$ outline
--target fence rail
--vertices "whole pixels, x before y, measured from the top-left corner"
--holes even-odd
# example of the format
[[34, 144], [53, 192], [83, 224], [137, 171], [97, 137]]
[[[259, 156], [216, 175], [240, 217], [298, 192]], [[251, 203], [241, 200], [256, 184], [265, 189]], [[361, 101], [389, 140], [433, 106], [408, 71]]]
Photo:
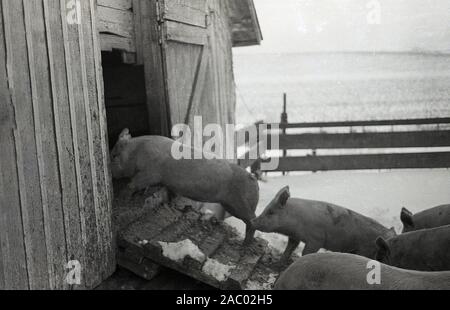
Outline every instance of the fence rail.
[[417, 119], [411, 119], [389, 120], [380, 120], [358, 121], [327, 122], [316, 122], [294, 123], [290, 123], [268, 124], [268, 129], [272, 129], [274, 126], [278, 126], [283, 129], [290, 129], [294, 128], [298, 129], [305, 128], [319, 128], [342, 127], [361, 127], [380, 126], [421, 125], [429, 125], [450, 124], [450, 118], [419, 118]]
[[[280, 151], [279, 166], [275, 171], [279, 172], [304, 171], [387, 169], [424, 168], [450, 168], [450, 152], [436, 150], [432, 148], [450, 147], [450, 131], [449, 127], [439, 129], [440, 125], [450, 125], [450, 118], [430, 118], [391, 120], [298, 123], [288, 123], [287, 103], [285, 94], [280, 124], [265, 124], [259, 121], [256, 125], [263, 124], [267, 126], [267, 149], [273, 151], [271, 140], [276, 136], [279, 140], [278, 150]], [[367, 128], [382, 126], [392, 126], [392, 132], [377, 132], [373, 131], [340, 133], [327, 133], [323, 132], [311, 133], [301, 133], [289, 134], [287, 129], [342, 128], [362, 127]], [[376, 154], [368, 154], [336, 155], [316, 155], [318, 150], [406, 149], [407, 148], [430, 148], [429, 150], [412, 153], [411, 151], [401, 150], [395, 152]], [[260, 139], [257, 145], [252, 146], [248, 145], [247, 153], [239, 159], [239, 164], [244, 167], [249, 167], [255, 163], [255, 159], [250, 159], [251, 149], [259, 147]], [[431, 129], [423, 130], [416, 128], [406, 131], [395, 130], [402, 126], [410, 126], [437, 125]], [[313, 150], [312, 155], [304, 156], [288, 156], [288, 152], [293, 150]], [[243, 128], [240, 133], [246, 130], [249, 128]], [[247, 138], [244, 143], [248, 144], [249, 140]]]
[[355, 170], [382, 169], [399, 169], [422, 168], [442, 168], [450, 167], [450, 152], [439, 152], [435, 153], [412, 153], [390, 154], [349, 155], [319, 156], [291, 157], [280, 158], [279, 168], [271, 172], [311, 171]]
[[[313, 150], [318, 149], [333, 149], [386, 148], [402, 148], [425, 147], [443, 147], [450, 146], [450, 130], [443, 130], [441, 131], [420, 131], [398, 132], [383, 132], [361, 133], [317, 133], [295, 134], [283, 134], [279, 135], [279, 142], [281, 150], [309, 149]], [[267, 145], [270, 147], [270, 143]]]

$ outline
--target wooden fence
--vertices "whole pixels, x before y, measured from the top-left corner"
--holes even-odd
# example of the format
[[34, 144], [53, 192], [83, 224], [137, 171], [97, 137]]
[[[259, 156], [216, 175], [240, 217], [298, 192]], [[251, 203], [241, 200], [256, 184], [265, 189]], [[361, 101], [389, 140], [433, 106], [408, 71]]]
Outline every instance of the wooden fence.
[[[267, 150], [275, 150], [271, 146], [271, 139], [278, 135], [279, 141], [279, 147], [280, 155], [278, 168], [270, 172], [311, 171], [350, 170], [383, 169], [432, 168], [450, 168], [450, 152], [432, 149], [450, 147], [450, 129], [439, 129], [440, 125], [450, 125], [450, 118], [390, 120], [306, 123], [288, 123], [288, 119], [285, 105], [280, 124], [267, 124]], [[239, 164], [244, 167], [248, 167], [255, 163], [255, 159], [251, 159], [251, 150], [260, 146], [261, 139], [258, 138], [258, 145], [248, 146], [244, 155], [239, 158]], [[346, 150], [345, 155], [317, 155], [317, 150], [334, 150]], [[294, 150], [312, 150], [311, 155], [303, 156], [288, 156], [289, 152]], [[325, 128], [348, 129], [346, 133], [331, 133], [320, 130]], [[372, 130], [380, 126], [392, 126], [392, 131], [384, 132]], [[405, 148], [431, 148], [424, 151], [416, 152], [412, 149], [407, 152]], [[399, 131], [399, 126], [416, 127], [409, 131]], [[313, 133], [290, 133], [288, 132], [305, 131], [305, 129], [313, 129]], [[363, 150], [372, 150], [381, 148], [384, 152], [359, 152]], [[416, 129], [424, 125], [436, 125], [426, 130]], [[354, 132], [353, 127], [364, 127], [363, 132]], [[247, 127], [238, 132], [249, 131]], [[250, 141], [247, 136], [245, 140], [246, 145]], [[392, 153], [391, 149], [401, 149]]]

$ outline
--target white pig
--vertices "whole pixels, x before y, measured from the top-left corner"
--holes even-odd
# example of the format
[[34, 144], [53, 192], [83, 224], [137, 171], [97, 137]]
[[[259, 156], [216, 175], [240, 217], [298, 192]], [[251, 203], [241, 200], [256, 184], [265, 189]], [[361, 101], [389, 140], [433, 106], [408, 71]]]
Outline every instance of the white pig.
[[403, 224], [403, 231], [404, 233], [417, 230], [433, 228], [448, 225], [450, 225], [450, 205], [442, 205], [414, 214], [405, 208], [402, 209], [400, 217]]
[[211, 160], [201, 159], [175, 159], [172, 155], [172, 149], [174, 145], [179, 148], [183, 146], [180, 143], [168, 138], [159, 136], [147, 136], [132, 138], [126, 128], [121, 134], [117, 143], [111, 153], [111, 165], [113, 178], [117, 179], [124, 178], [132, 179], [128, 185], [129, 191], [133, 192], [146, 189], [147, 187], [161, 185], [167, 187], [170, 191], [195, 201], [209, 203], [220, 203], [228, 213], [244, 221], [247, 226], [245, 243], [252, 242], [255, 230], [251, 227], [251, 220], [255, 218], [255, 211], [259, 198], [259, 188], [257, 180], [244, 169], [225, 160], [215, 159]]
[[[450, 272], [445, 271], [441, 272], [424, 272], [401, 269], [383, 264], [379, 263], [379, 266], [374, 265], [368, 258], [351, 254], [337, 253], [321, 253], [310, 255], [300, 258], [286, 270], [284, 271], [275, 284], [275, 290], [450, 290]], [[378, 267], [380, 271], [379, 278], [379, 282], [373, 280], [371, 272], [376, 272]]]
[[252, 221], [254, 228], [267, 233], [279, 233], [289, 237], [288, 244], [281, 260], [282, 265], [287, 263], [292, 253], [302, 241], [306, 244], [302, 255], [314, 253], [323, 248], [331, 251], [357, 254], [371, 258], [375, 258], [376, 250], [375, 240], [380, 236], [386, 237], [395, 235], [395, 231], [389, 229], [372, 219], [342, 207], [324, 202], [300, 199], [290, 198], [289, 187], [284, 187], [269, 204], [261, 215]]
[[396, 267], [414, 270], [427, 271], [450, 271], [450, 225], [429, 229], [425, 229], [402, 234], [386, 240], [381, 237], [378, 238], [376, 242], [378, 249], [376, 259], [383, 263]]

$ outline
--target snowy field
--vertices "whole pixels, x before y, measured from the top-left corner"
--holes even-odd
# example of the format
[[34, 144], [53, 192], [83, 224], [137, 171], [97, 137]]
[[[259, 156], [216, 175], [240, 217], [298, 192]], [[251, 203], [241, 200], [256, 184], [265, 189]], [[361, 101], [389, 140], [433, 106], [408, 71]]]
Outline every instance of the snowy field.
[[[289, 185], [292, 197], [324, 201], [345, 207], [375, 219], [387, 227], [395, 227], [397, 232], [401, 232], [402, 226], [399, 216], [401, 208], [405, 207], [415, 213], [442, 204], [450, 204], [450, 169], [434, 169], [432, 170], [408, 170], [349, 172], [330, 172], [302, 174], [291, 174], [287, 176], [268, 177], [266, 182], [260, 182], [260, 201], [258, 206], [257, 215], [259, 215], [282, 187]], [[274, 248], [283, 251], [286, 245], [287, 238], [276, 234], [266, 234], [258, 232], [257, 234], [268, 240]], [[235, 227], [244, 235], [244, 223], [234, 218], [230, 218], [226, 221]], [[301, 252], [302, 246], [297, 250]]]

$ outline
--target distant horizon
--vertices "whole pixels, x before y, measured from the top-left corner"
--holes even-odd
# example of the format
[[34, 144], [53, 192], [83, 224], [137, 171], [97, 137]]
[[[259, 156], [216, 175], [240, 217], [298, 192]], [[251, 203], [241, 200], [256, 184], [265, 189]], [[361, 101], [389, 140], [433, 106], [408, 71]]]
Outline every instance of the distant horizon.
[[[267, 55], [275, 55], [279, 54], [282, 55], [286, 55], [309, 54], [408, 54], [425, 55], [446, 56], [450, 56], [450, 50], [445, 51], [423, 50], [381, 50], [377, 51], [359, 50], [322, 50], [320, 51], [285, 51], [281, 52], [267, 51], [263, 51], [255, 53], [233, 53], [237, 56], [244, 56]], [[239, 47], [233, 49], [235, 52]]]
[[263, 36], [263, 40], [260, 46], [243, 47], [235, 49], [235, 54], [316, 53], [324, 52], [347, 53], [363, 52], [370, 53], [416, 53], [450, 54], [450, 1], [446, 0], [308, 0], [285, 0], [281, 1], [265, 0], [254, 0]]

